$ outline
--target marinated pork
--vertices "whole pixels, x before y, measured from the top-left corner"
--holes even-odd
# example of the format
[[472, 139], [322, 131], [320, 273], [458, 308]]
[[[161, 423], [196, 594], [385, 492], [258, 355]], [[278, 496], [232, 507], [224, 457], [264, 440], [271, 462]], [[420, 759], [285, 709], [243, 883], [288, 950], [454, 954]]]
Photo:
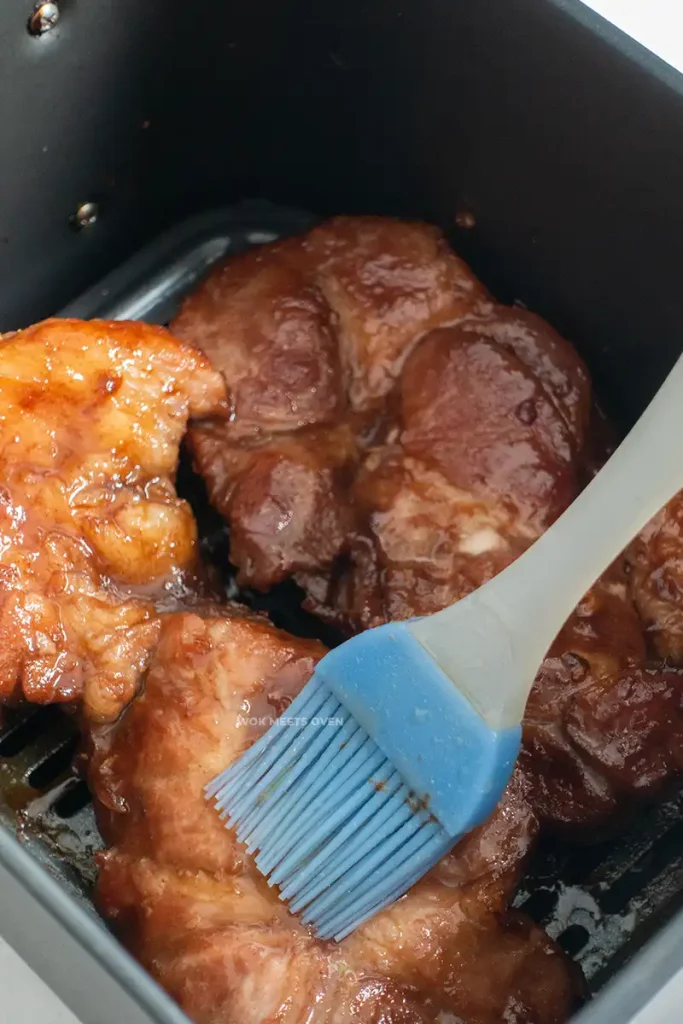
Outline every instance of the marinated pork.
[[138, 324], [50, 320], [0, 340], [0, 699], [21, 697], [40, 703], [83, 701], [88, 717], [114, 717], [136, 690], [159, 632], [156, 611], [202, 591], [195, 522], [188, 504], [177, 498], [174, 483], [179, 447], [189, 417], [220, 413], [225, 403], [224, 383], [202, 354], [177, 341], [164, 329]]
[[466, 839], [403, 898], [340, 943], [318, 941], [289, 912], [203, 797], [203, 787], [249, 745], [285, 708], [307, 680], [324, 650], [319, 643], [293, 638], [262, 620], [228, 609], [166, 615], [144, 689], [116, 724], [95, 729], [89, 775], [101, 832], [110, 848], [101, 856], [97, 903], [127, 945], [197, 1024], [361, 1024], [438, 1024], [455, 1020], [473, 1024], [560, 1024], [567, 1019], [579, 991], [577, 971], [538, 927], [507, 907], [537, 827], [524, 796], [524, 778], [515, 775], [503, 800], [489, 822]]

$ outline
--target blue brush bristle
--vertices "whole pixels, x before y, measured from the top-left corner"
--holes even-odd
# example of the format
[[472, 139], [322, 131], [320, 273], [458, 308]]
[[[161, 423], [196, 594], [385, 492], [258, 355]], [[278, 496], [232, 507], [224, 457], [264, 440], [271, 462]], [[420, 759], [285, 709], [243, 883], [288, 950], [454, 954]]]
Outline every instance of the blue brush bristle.
[[316, 680], [287, 710], [287, 721], [302, 719], [301, 723], [273, 728], [239, 760], [206, 788], [222, 815], [232, 827], [249, 852], [259, 851], [255, 862], [271, 885], [279, 885], [293, 912], [301, 913], [302, 921], [313, 926], [320, 937], [341, 939], [362, 921], [393, 900], [429, 869], [452, 846], [452, 838], [419, 804], [377, 746], [323, 684]]
[[400, 623], [363, 633], [325, 656], [312, 679], [282, 717], [250, 749], [205, 789], [227, 826], [233, 828], [270, 884], [279, 886], [281, 896], [321, 938], [340, 939], [406, 891], [449, 850], [458, 836], [484, 819], [496, 804], [512, 768], [519, 744], [519, 729], [492, 731]]

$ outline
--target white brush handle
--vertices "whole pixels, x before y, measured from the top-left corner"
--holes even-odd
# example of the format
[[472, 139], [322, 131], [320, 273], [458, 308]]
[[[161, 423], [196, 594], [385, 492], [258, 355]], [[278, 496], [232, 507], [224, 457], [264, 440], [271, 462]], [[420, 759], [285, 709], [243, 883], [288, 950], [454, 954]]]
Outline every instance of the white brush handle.
[[577, 604], [601, 574], [663, 505], [683, 486], [683, 360], [681, 356], [646, 411], [607, 463], [562, 516], [516, 562], [465, 600], [410, 625], [411, 631], [494, 729], [519, 723], [537, 671], [550, 645]]

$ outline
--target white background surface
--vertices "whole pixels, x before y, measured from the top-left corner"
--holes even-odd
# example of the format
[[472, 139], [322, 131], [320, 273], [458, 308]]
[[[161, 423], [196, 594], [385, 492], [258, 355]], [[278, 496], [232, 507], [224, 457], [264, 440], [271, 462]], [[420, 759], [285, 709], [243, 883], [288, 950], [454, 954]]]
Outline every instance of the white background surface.
[[599, 13], [653, 51], [660, 57], [679, 70], [683, 71], [683, 3], [679, 0], [589, 0], [586, 5]]
[[[649, 48], [673, 66], [683, 71], [683, 0], [591, 0], [587, 4]], [[1, 1018], [9, 1024], [80, 1024], [74, 1016], [0, 938], [0, 989], [2, 1001]], [[662, 992], [656, 1002], [649, 1007], [646, 1014], [639, 1015], [631, 1024], [677, 1024], [681, 1019], [683, 1000], [683, 971]]]

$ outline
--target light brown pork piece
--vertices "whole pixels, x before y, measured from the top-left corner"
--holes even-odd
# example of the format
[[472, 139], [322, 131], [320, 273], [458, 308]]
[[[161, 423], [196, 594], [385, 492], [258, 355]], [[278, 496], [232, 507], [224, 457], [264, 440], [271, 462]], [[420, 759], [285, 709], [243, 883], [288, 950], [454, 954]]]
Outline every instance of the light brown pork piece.
[[494, 817], [462, 843], [403, 898], [340, 943], [318, 941], [293, 917], [204, 799], [203, 786], [246, 748], [303, 686], [324, 651], [318, 643], [293, 638], [260, 620], [227, 610], [221, 618], [184, 612], [164, 617], [159, 645], [143, 690], [116, 724], [96, 729], [89, 773], [101, 831], [110, 848], [101, 857], [97, 899], [102, 911], [134, 953], [197, 1024], [437, 1024], [453, 1019], [470, 1024], [558, 1024], [566, 1020], [577, 993], [575, 970], [541, 930], [523, 916], [506, 909], [536, 827], [525, 799], [523, 778], [515, 777]]
[[41, 703], [83, 701], [89, 717], [113, 717], [134, 693], [158, 633], [157, 609], [172, 606], [202, 590], [195, 524], [189, 507], [177, 497], [174, 486], [179, 447], [189, 416], [219, 415], [225, 402], [223, 381], [200, 352], [175, 340], [166, 330], [141, 324], [50, 320], [0, 340], [0, 699], [21, 697]]

